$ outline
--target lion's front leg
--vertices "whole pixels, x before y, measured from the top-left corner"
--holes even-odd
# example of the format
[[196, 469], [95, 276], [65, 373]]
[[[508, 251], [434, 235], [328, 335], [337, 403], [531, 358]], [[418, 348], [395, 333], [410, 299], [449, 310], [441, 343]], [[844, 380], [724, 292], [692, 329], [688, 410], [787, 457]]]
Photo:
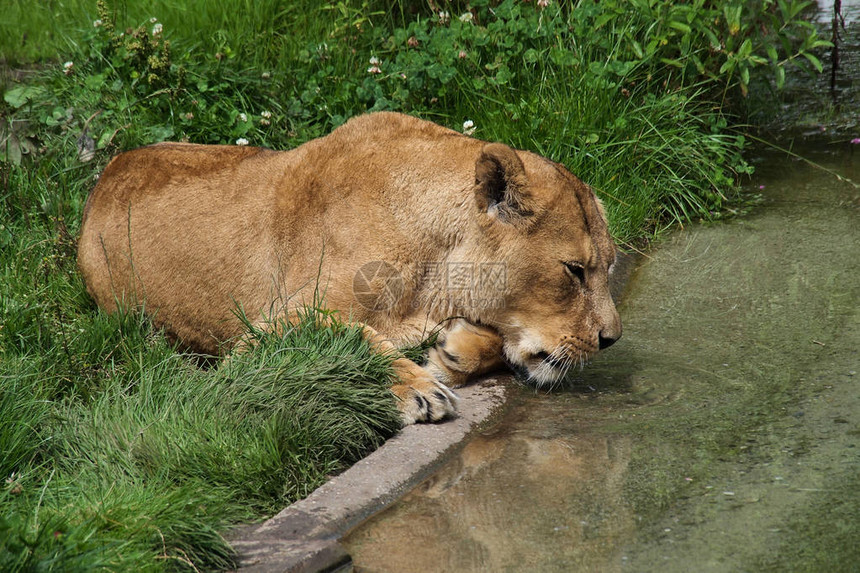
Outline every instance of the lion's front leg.
[[430, 351], [426, 370], [442, 383], [453, 388], [462, 386], [476, 377], [501, 368], [505, 365], [502, 352], [503, 341], [497, 331], [488, 327], [473, 324], [462, 319], [457, 319], [447, 328], [440, 332], [437, 344]]

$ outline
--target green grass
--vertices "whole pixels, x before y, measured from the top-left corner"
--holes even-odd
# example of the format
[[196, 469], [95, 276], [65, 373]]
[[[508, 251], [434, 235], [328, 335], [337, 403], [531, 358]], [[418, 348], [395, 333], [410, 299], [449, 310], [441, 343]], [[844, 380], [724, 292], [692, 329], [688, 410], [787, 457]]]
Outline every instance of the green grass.
[[[104, 315], [89, 299], [74, 264], [75, 245], [85, 198], [108, 159], [118, 151], [167, 139], [230, 144], [239, 139], [283, 150], [324, 134], [354, 115], [382, 109], [408, 112], [459, 129], [470, 119], [480, 139], [503, 141], [562, 162], [597, 190], [607, 207], [614, 235], [623, 245], [639, 245], [674, 223], [720, 216], [746, 167], [740, 155], [745, 141], [732, 132], [725, 111], [737, 93], [737, 71], [757, 66], [777, 71], [800, 53], [765, 54], [761, 31], [775, 12], [746, 11], [734, 35], [718, 1], [696, 11], [670, 2], [552, 3], [545, 11], [528, 2], [474, 0], [471, 21], [462, 2], [441, 3], [451, 18], [445, 22], [423, 2], [342, 1], [111, 2], [102, 10], [91, 0], [32, 2], [10, 0], [0, 17], [0, 142], [0, 474], [0, 570], [89, 569], [143, 570], [227, 568], [234, 558], [220, 534], [232, 523], [258, 519], [298, 498], [390, 436], [399, 424], [386, 384], [391, 375], [388, 358], [373, 355], [354, 329], [313, 327], [310, 317], [297, 329], [283, 324], [279, 336], [256, 334], [257, 348], [224, 364], [201, 369], [193, 358], [178, 354], [141, 314]], [[811, 44], [791, 15], [777, 36]], [[729, 44], [751, 38], [750, 50], [713, 51], [709, 33]], [[81, 161], [78, 144], [90, 138], [96, 150], [92, 161]], [[154, 16], [164, 28], [154, 37]]]
[[[187, 562], [206, 569], [230, 567], [232, 554], [219, 532], [228, 524], [269, 514], [308, 494], [328, 476], [361, 457], [399, 427], [399, 418], [386, 387], [391, 375], [388, 358], [372, 353], [358, 330], [343, 327], [312, 328], [313, 312], [297, 325], [282, 325], [278, 335], [258, 333], [254, 351], [234, 357], [216, 370], [199, 369], [167, 345], [139, 316], [92, 314], [92, 330], [108, 331], [110, 343], [99, 346], [107, 354], [88, 367], [98, 371], [82, 396], [77, 383], [61, 365], [46, 373], [46, 359], [28, 355], [4, 361], [0, 389], [0, 414], [5, 422], [0, 437], [0, 474], [9, 479], [0, 492], [0, 570], [76, 569], [77, 567], [146, 570]], [[86, 357], [81, 338], [70, 342], [70, 356]]]

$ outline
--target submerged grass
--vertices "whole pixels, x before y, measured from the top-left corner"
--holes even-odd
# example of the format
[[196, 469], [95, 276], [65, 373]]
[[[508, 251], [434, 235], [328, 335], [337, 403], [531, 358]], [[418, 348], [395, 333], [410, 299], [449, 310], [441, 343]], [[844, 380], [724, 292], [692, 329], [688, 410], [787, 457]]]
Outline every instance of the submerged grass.
[[[764, 48], [716, 49], [708, 34], [729, 43], [758, 37], [777, 9], [752, 8], [735, 19], [719, 2], [693, 8], [668, 2], [534, 3], [476, 0], [469, 3], [376, 2], [190, 1], [108, 2], [77, 0], [44, 3], [9, 0], [0, 21], [0, 177], [0, 507], [0, 570], [105, 569], [117, 570], [220, 569], [232, 566], [232, 554], [220, 534], [229, 524], [256, 519], [301, 496], [394, 433], [399, 421], [385, 382], [391, 377], [389, 359], [372, 354], [356, 330], [336, 325], [321, 329], [311, 313], [298, 325], [281, 324], [276, 334], [252, 333], [256, 348], [210, 369], [179, 353], [138, 313], [105, 314], [95, 309], [74, 266], [75, 242], [86, 196], [109, 157], [121, 150], [169, 139], [289, 148], [326, 133], [354, 115], [373, 110], [402, 110], [461, 130], [469, 119], [481, 139], [501, 141], [557, 159], [594, 187], [605, 202], [617, 240], [635, 246], [674, 222], [717, 217], [735, 190], [735, 178], [748, 170], [740, 155], [745, 141], [729, 131], [722, 94], [733, 83], [731, 70], [760, 63]], [[791, 43], [795, 1], [778, 34]], [[797, 55], [787, 54], [770, 64], [777, 69]]]
[[792, 513], [785, 525], [787, 533], [777, 551], [753, 564], [757, 570], [765, 572], [793, 571], [805, 573], [828, 571], [835, 573], [848, 573], [854, 570], [860, 556], [860, 548], [855, 541], [860, 535], [860, 505], [856, 493], [860, 484], [860, 476], [854, 471], [848, 470], [833, 473], [830, 477], [827, 489], [815, 494], [813, 503], [808, 508]]

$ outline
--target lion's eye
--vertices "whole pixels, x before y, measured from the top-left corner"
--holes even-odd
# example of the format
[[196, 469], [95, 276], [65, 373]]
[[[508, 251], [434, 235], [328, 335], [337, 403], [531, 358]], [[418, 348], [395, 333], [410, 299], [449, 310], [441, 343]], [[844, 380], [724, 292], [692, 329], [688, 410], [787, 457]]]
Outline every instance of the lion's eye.
[[577, 280], [583, 285], [585, 281], [585, 270], [582, 264], [575, 262], [564, 262], [565, 269], [568, 274]]

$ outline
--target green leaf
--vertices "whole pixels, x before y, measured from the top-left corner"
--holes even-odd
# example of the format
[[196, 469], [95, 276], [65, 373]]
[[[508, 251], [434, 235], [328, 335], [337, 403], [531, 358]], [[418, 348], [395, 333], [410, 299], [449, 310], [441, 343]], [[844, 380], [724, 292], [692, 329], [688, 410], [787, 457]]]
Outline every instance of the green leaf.
[[810, 5], [812, 4], [812, 2], [804, 1], [798, 2], [792, 1], [790, 13], [790, 18], [793, 19], [801, 12]]
[[99, 74], [93, 75], [87, 77], [84, 82], [87, 89], [94, 90], [100, 90], [104, 86], [106, 78], [104, 74]]
[[771, 60], [772, 62], [776, 63], [778, 60], [778, 54], [776, 48], [772, 45], [769, 44], [766, 49], [768, 54], [768, 56]]
[[669, 22], [669, 27], [680, 31], [686, 34], [688, 34], [692, 31], [690, 26], [685, 23], [676, 21]]
[[611, 13], [605, 13], [600, 16], [595, 20], [594, 29], [596, 30], [602, 27], [608, 22], [614, 18], [615, 18], [615, 14]]
[[112, 137], [114, 132], [110, 129], [106, 129], [100, 136], [97, 142], [96, 147], [98, 149], [104, 149]]
[[651, 39], [646, 46], [645, 51], [649, 56], [655, 53], [656, 50], [658, 45], [658, 40], [654, 39]]
[[718, 51], [721, 47], [721, 43], [714, 31], [706, 27], [703, 31], [708, 38], [711, 48]]
[[776, 83], [778, 89], [782, 89], [785, 84], [785, 70], [783, 66], [778, 66], [776, 69]]
[[161, 142], [170, 138], [174, 135], [174, 131], [172, 125], [155, 125], [146, 130], [150, 134], [151, 142]]
[[503, 85], [509, 82], [513, 77], [513, 75], [510, 70], [507, 66], [503, 64], [498, 70], [495, 76], [495, 82], [499, 85]]
[[734, 6], [726, 5], [724, 8], [724, 13], [729, 30], [729, 33], [733, 36], [739, 32], [740, 28], [740, 22], [742, 9], [742, 5]]
[[17, 110], [26, 104], [31, 103], [43, 95], [45, 91], [43, 87], [37, 86], [21, 85], [6, 91], [4, 94], [4, 101]]
[[66, 111], [61, 107], [57, 106], [58, 107], [54, 107], [50, 114], [43, 117], [42, 121], [45, 125], [53, 127], [64, 123], [67, 119], [66, 115]]
[[820, 74], [823, 69], [822, 65], [819, 59], [815, 56], [807, 52], [803, 52], [802, 54], [815, 68]]
[[792, 52], [791, 44], [788, 38], [784, 36], [779, 36], [779, 39], [783, 49], [783, 53], [787, 54], [791, 54]]
[[783, 22], [787, 22], [791, 18], [790, 13], [788, 6], [784, 0], [778, 0], [778, 4], [780, 11], [782, 15]]

